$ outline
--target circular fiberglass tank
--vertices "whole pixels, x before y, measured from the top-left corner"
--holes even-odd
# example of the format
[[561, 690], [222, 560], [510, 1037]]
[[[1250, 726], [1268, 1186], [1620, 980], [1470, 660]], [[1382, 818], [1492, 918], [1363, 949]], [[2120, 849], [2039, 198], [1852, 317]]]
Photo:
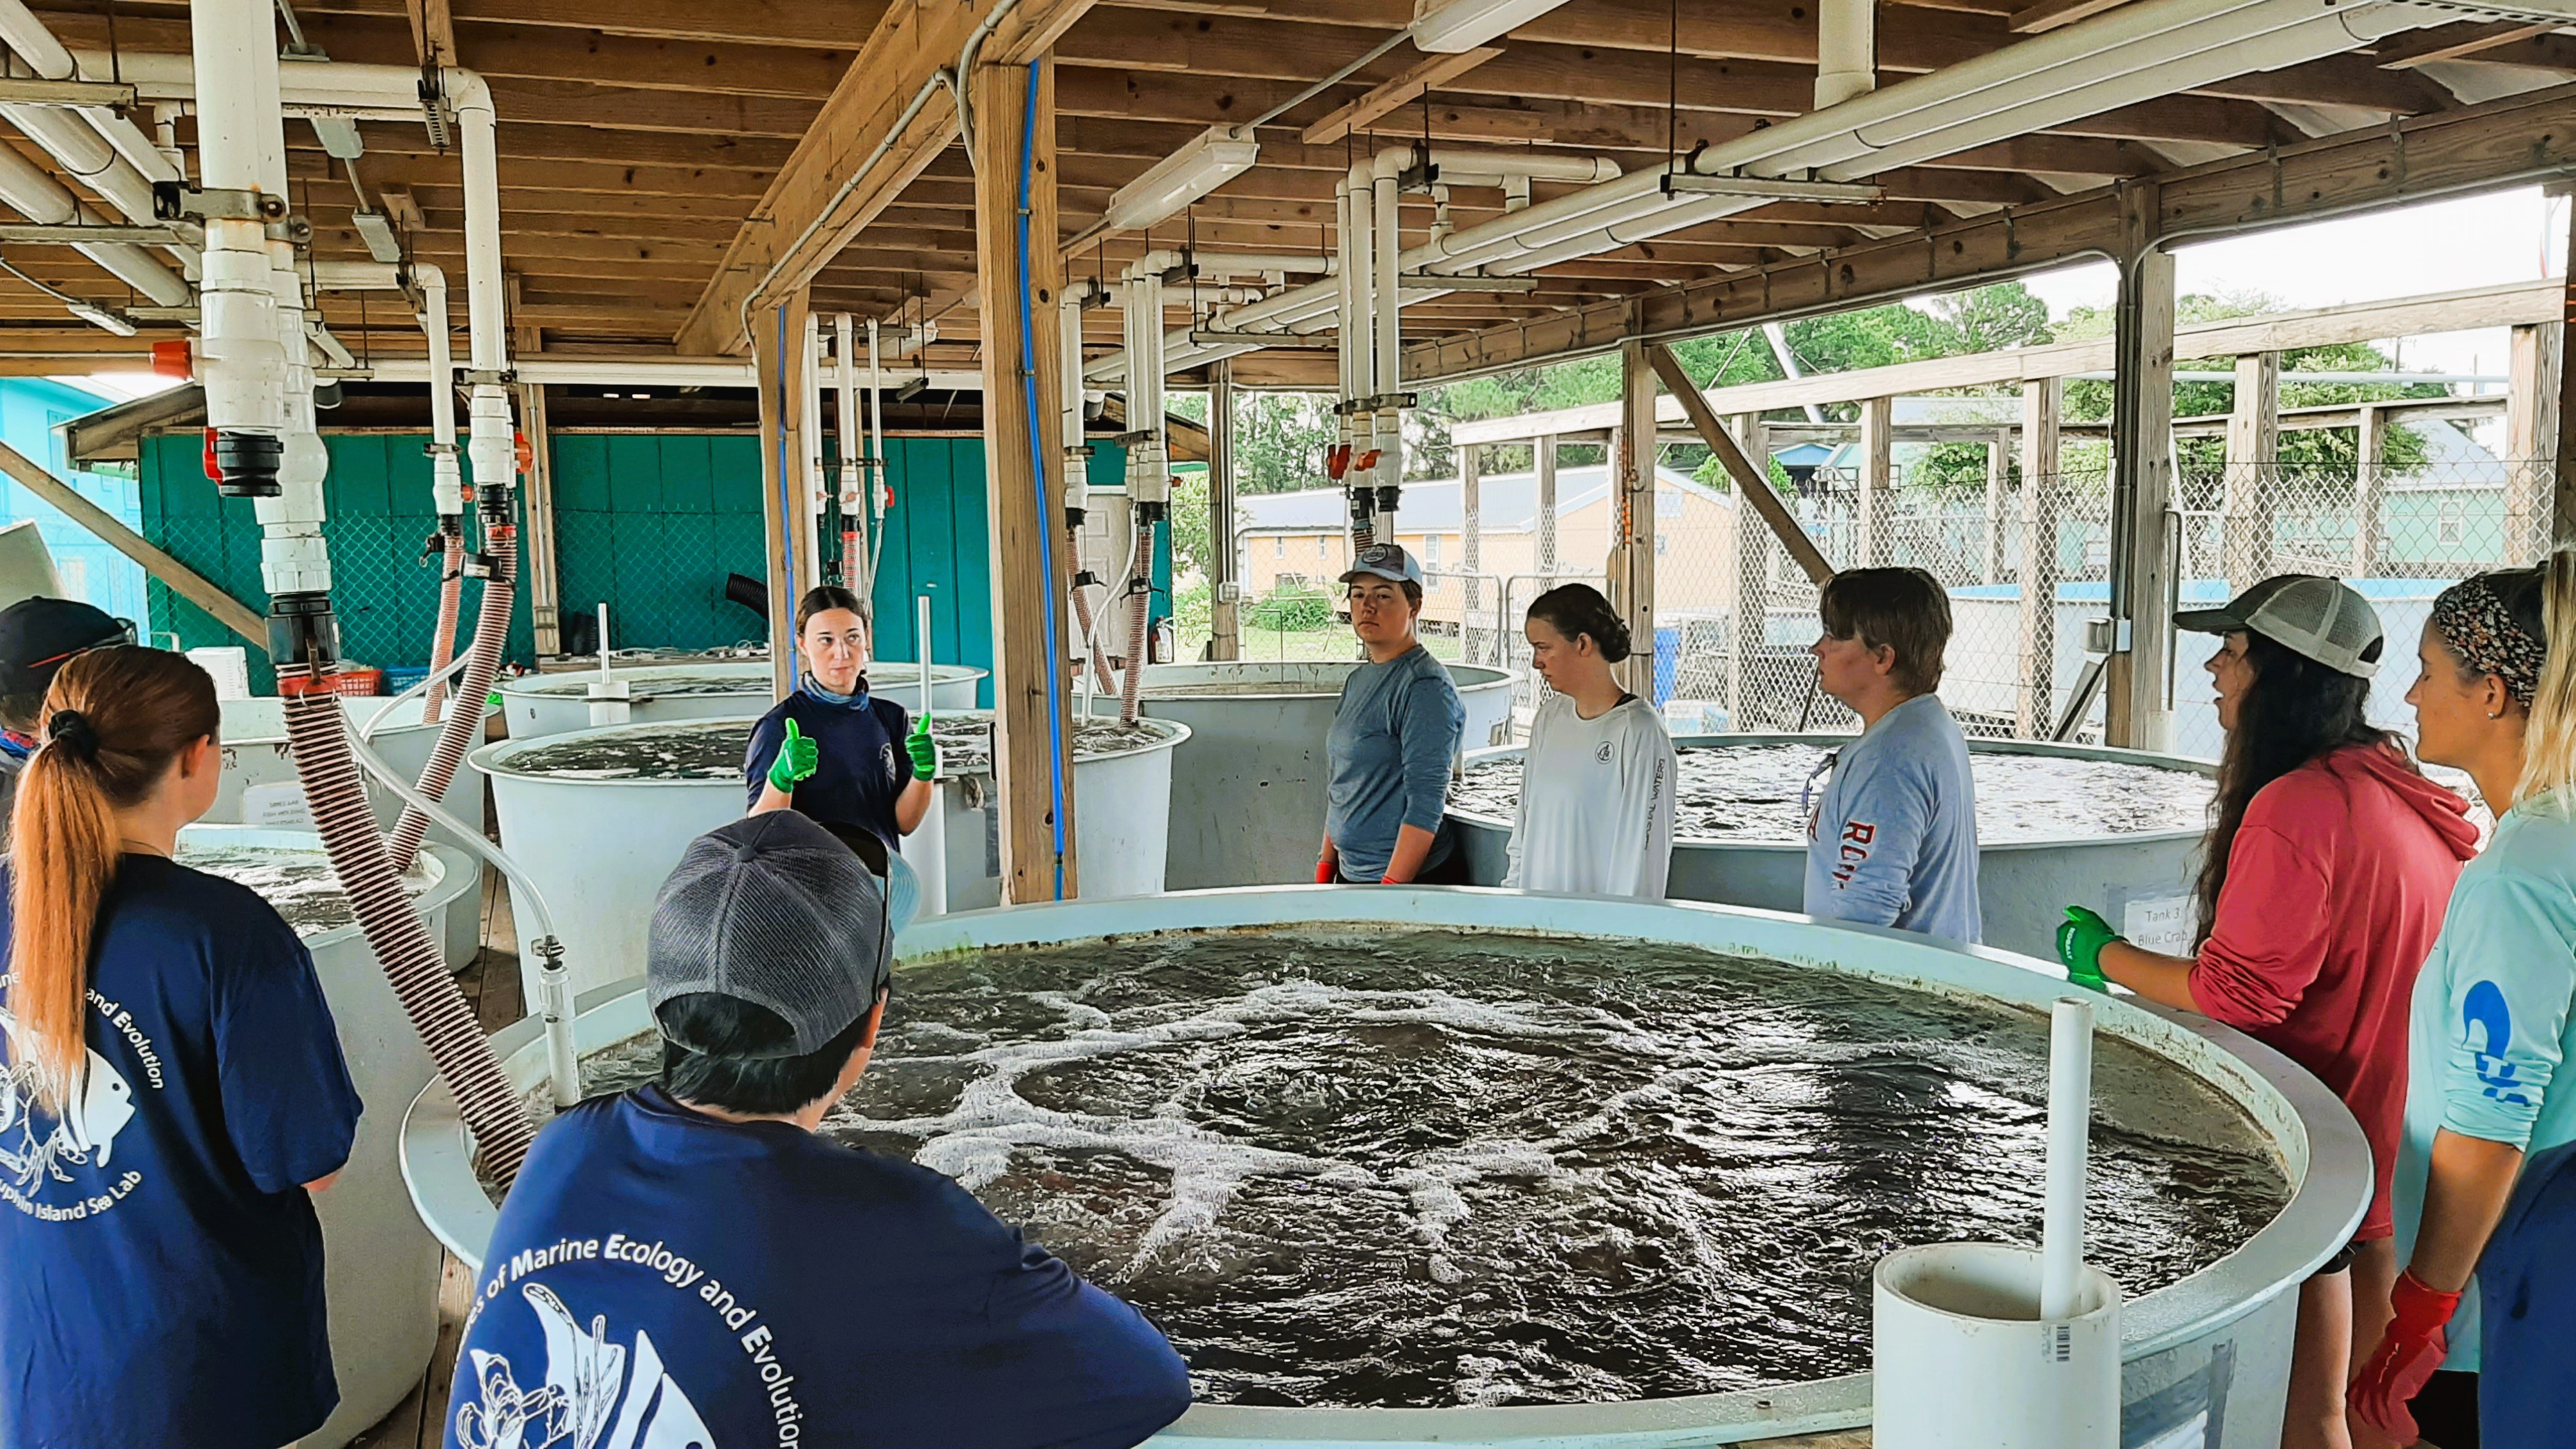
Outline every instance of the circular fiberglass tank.
[[[2153, 950], [2188, 952], [2192, 889], [2216, 767], [2205, 761], [2125, 750], [1972, 738], [1968, 741], [1978, 786], [1979, 879], [1985, 944], [2050, 959], [2065, 906], [2088, 905]], [[1799, 913], [1804, 907], [1806, 781], [1828, 752], [1850, 742], [1850, 735], [1726, 734], [1675, 737], [1682, 761], [1682, 786], [1667, 896]], [[1453, 785], [1449, 820], [1476, 884], [1500, 884], [1506, 876], [1521, 747], [1470, 753], [1464, 779]], [[1713, 769], [1713, 761], [1732, 754], [1745, 761], [1741, 771]], [[1479, 773], [1500, 765], [1505, 773], [1479, 785]]]
[[[1168, 884], [1172, 890], [1310, 881], [1325, 821], [1328, 774], [1326, 739], [1351, 662], [1242, 662], [1150, 665], [1142, 689], [1142, 714], [1187, 725], [1191, 736], [1174, 763]], [[1471, 752], [1499, 742], [1509, 725], [1516, 676], [1511, 671], [1452, 663], [1446, 665], [1466, 715], [1461, 749]], [[1115, 713], [1118, 701], [1105, 694], [1094, 700], [1094, 713]]]
[[[285, 727], [282, 699], [270, 696], [222, 701], [221, 741], [226, 761], [216, 802], [205, 818], [207, 823], [245, 823], [244, 792], [252, 786], [296, 783], [296, 770]], [[369, 743], [394, 771], [417, 783], [438, 741], [441, 724], [422, 724], [423, 702], [418, 698], [401, 701], [378, 697], [347, 697], [340, 701], [353, 737], [389, 705], [395, 705]], [[470, 964], [482, 945], [479, 906], [449, 912], [441, 941], [450, 966], [460, 971]], [[479, 829], [484, 825], [484, 796], [480, 779], [460, 767], [438, 803], [465, 823]], [[369, 779], [369, 799], [378, 822], [390, 831], [402, 811], [400, 798]], [[455, 863], [471, 884], [479, 883], [482, 861], [461, 851]], [[446, 831], [433, 826], [430, 839], [446, 839]], [[471, 741], [481, 743], [480, 730]]]
[[[771, 667], [765, 660], [678, 665], [658, 664], [613, 667], [614, 677], [630, 685], [628, 723], [652, 723], [688, 719], [726, 718], [763, 712], [774, 699]], [[499, 686], [509, 735], [518, 740], [593, 728], [587, 689], [599, 677], [594, 669], [586, 673], [552, 673], [520, 676]], [[932, 703], [941, 711], [974, 709], [985, 669], [933, 664]], [[920, 708], [919, 666], [881, 659], [870, 665], [871, 692], [917, 714]]]
[[[502, 841], [540, 891], [554, 918], [576, 993], [622, 978], [639, 969], [655, 894], [691, 839], [743, 816], [747, 803], [743, 766], [754, 717], [612, 727], [487, 745], [469, 757], [473, 768], [491, 777]], [[1189, 737], [1185, 727], [1147, 720], [1134, 729], [1095, 720], [1075, 764], [1077, 856], [1081, 892], [1093, 899], [1162, 890], [1173, 747]], [[941, 782], [951, 905], [960, 908], [999, 900], [988, 819], [988, 713], [963, 711], [935, 718], [952, 777]]]
[[[181, 832], [178, 863], [236, 880], [256, 890], [295, 926], [315, 965], [363, 1111], [351, 1156], [331, 1188], [314, 1199], [325, 1242], [325, 1272], [332, 1352], [341, 1400], [328, 1422], [301, 1443], [316, 1449], [335, 1449], [384, 1417], [417, 1385], [436, 1345], [441, 1249], [411, 1209], [398, 1162], [401, 1115], [434, 1074], [431, 1061], [332, 876], [318, 834], [200, 823]], [[475, 876], [462, 852], [433, 840], [406, 883], [435, 938], [447, 913], [472, 910]]]
[[[2067, 989], [2054, 971], [2000, 953], [1744, 910], [1464, 890], [1282, 887], [1016, 908], [919, 921], [899, 938], [900, 973], [876, 1064], [825, 1131], [950, 1172], [1098, 1282], [1139, 1302], [1191, 1357], [1201, 1400], [1159, 1442], [1200, 1448], [1377, 1443], [1683, 1449], [1866, 1424], [1869, 1274], [1885, 1252], [1961, 1234], [2036, 1241], [2049, 1003]], [[2344, 1106], [2286, 1059], [2230, 1029], [2121, 998], [2098, 998], [2091, 1261], [2134, 1284], [2121, 1314], [2128, 1441], [2271, 1449], [2279, 1438], [2298, 1286], [2349, 1238], [2371, 1190], [2367, 1148]], [[467, 1263], [481, 1259], [496, 1217], [449, 1097], [433, 1085], [404, 1124], [405, 1171], [425, 1221]], [[639, 982], [585, 995], [575, 1025], [592, 1091], [656, 1058]], [[537, 1093], [547, 1071], [537, 1023], [523, 1022], [494, 1039], [512, 1082]], [[2165, 1169], [2217, 1152], [2238, 1176]], [[2188, 1254], [2141, 1265], [2174, 1236], [2197, 1239]], [[1059, 974], [1055, 990], [1027, 990], [1032, 962]]]

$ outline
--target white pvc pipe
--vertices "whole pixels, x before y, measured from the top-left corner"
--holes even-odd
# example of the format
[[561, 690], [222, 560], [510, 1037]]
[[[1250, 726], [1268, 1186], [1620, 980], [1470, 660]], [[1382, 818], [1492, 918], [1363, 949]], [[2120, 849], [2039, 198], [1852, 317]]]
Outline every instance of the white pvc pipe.
[[2062, 1322], [2077, 1316], [2082, 1282], [2085, 1202], [2089, 1151], [2093, 1014], [2091, 1004], [2069, 998], [2055, 1002], [2052, 1021], [2040, 1312], [2043, 1322]]
[[[42, 168], [14, 148], [0, 146], [0, 201], [31, 222], [48, 225], [68, 225], [105, 220], [88, 213], [75, 196]], [[187, 281], [141, 246], [127, 243], [79, 243], [73, 248], [156, 304], [164, 306], [186, 306], [191, 295]]]
[[[947, 908], [947, 885], [944, 805], [939, 787], [934, 781], [930, 806], [916, 831], [904, 838], [902, 854], [921, 881], [921, 916], [945, 915]], [[932, 599], [924, 594], [916, 600], [916, 648], [921, 678], [921, 709], [925, 722], [933, 717], [933, 692]]]
[[[40, 78], [60, 80], [73, 76], [76, 61], [45, 24], [22, 0], [0, 0], [0, 42], [24, 61]], [[176, 166], [131, 122], [107, 106], [80, 106], [68, 108], [82, 119], [146, 181], [180, 180]], [[147, 222], [151, 219], [148, 189], [142, 194], [143, 210], [131, 219]]]
[[799, 394], [799, 428], [805, 447], [797, 463], [803, 534], [817, 571], [802, 582], [807, 588], [820, 581], [821, 535], [824, 502], [831, 494], [825, 483], [821, 421], [823, 389], [828, 385], [822, 370], [822, 320], [809, 311], [803, 325], [804, 369]]
[[495, 113], [488, 86], [473, 73], [450, 69], [445, 75], [460, 131], [465, 202], [466, 273], [471, 366], [476, 374], [469, 398], [469, 457], [473, 481], [478, 487], [509, 486], [515, 482], [515, 436], [507, 394], [498, 377], [509, 367], [502, 267]]
[[869, 495], [863, 506], [874, 514], [875, 525], [870, 542], [869, 575], [873, 580], [887, 530], [885, 509], [891, 494], [886, 493], [887, 456], [883, 435], [885, 401], [882, 395], [884, 376], [880, 354], [880, 323], [872, 317], [868, 322], [868, 370], [864, 385], [868, 388], [870, 441], [869, 452], [869, 473], [864, 485]]
[[1815, 90], [1816, 106], [1820, 111], [1876, 88], [1875, 0], [1819, 0], [1819, 67]]

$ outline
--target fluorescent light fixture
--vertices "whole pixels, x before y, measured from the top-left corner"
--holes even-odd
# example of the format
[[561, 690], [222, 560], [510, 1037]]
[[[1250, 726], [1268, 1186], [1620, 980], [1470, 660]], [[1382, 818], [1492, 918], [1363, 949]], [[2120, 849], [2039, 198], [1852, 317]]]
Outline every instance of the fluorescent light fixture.
[[363, 143], [355, 121], [337, 117], [312, 116], [308, 120], [328, 156], [344, 161], [358, 159], [363, 153]]
[[137, 328], [132, 322], [112, 311], [84, 302], [73, 301], [67, 304], [67, 310], [75, 317], [119, 337], [131, 337], [137, 335]]
[[400, 243], [386, 214], [371, 209], [357, 209], [352, 214], [353, 225], [360, 235], [372, 258], [378, 263], [390, 265], [399, 263], [402, 259]]
[[1110, 231], [1129, 231], [1151, 226], [1169, 217], [1254, 166], [1258, 156], [1258, 144], [1232, 127], [1214, 126], [1116, 192], [1110, 200], [1103, 222]]
[[1681, 173], [1666, 173], [1661, 180], [1665, 195], [1725, 196], [1834, 204], [1871, 204], [1883, 200], [1883, 189], [1873, 184]]
[[922, 395], [929, 389], [930, 383], [926, 375], [906, 381], [892, 392], [892, 401], [896, 403], [907, 403]]
[[1560, 6], [1564, 0], [1418, 0], [1411, 32], [1416, 49], [1426, 53], [1460, 53], [1479, 47]]

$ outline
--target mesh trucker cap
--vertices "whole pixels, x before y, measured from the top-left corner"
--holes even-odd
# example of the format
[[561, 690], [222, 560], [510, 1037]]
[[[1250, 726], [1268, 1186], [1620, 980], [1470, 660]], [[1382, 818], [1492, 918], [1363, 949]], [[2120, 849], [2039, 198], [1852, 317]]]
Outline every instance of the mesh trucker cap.
[[72, 657], [92, 649], [136, 642], [133, 625], [79, 601], [37, 596], [23, 599], [0, 611], [0, 694], [34, 693], [48, 688], [58, 667]]
[[1397, 582], [1410, 581], [1418, 586], [1424, 583], [1424, 574], [1418, 562], [1401, 546], [1390, 543], [1375, 543], [1359, 549], [1354, 556], [1353, 566], [1340, 577], [1340, 582], [1347, 584], [1361, 577], [1375, 577]]
[[[893, 921], [886, 909], [885, 885], [848, 846], [800, 813], [782, 810], [748, 817], [696, 838], [660, 889], [649, 928], [646, 965], [648, 1003], [655, 1009], [681, 994], [714, 993], [764, 1008], [790, 1024], [792, 1041], [770, 1050], [726, 1054], [755, 1059], [806, 1055], [818, 1050], [867, 1012], [891, 973]], [[704, 1051], [699, 1044], [668, 1035], [689, 1051]]]
[[2318, 576], [2284, 575], [2260, 581], [2222, 608], [2177, 612], [2173, 623], [2180, 630], [2220, 634], [2242, 630], [2261, 635], [2294, 652], [2342, 673], [2368, 679], [2376, 674], [2385, 636], [2375, 610], [2363, 597], [2340, 581]]

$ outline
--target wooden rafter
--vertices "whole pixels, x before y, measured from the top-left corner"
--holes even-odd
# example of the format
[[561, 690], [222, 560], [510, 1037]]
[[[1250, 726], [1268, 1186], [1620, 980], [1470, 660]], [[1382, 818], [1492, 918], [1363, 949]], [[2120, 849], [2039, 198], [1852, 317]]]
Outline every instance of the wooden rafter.
[[1462, 52], [1433, 54], [1423, 57], [1359, 97], [1340, 106], [1304, 130], [1301, 137], [1307, 145], [1330, 145], [1357, 131], [1365, 130], [1371, 123], [1503, 53], [1501, 47], [1477, 47]]

